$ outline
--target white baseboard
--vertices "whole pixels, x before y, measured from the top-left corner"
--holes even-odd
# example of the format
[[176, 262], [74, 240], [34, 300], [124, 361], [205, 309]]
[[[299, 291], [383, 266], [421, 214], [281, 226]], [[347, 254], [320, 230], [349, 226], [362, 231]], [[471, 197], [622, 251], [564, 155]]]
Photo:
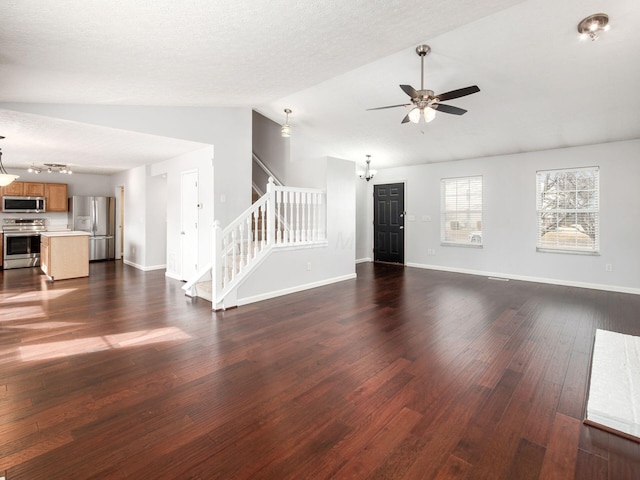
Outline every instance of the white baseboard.
[[140, 270], [145, 271], [149, 271], [166, 269], [166, 264], [163, 265], [145, 266], [140, 265], [125, 259], [123, 262], [125, 264], [133, 267]]
[[503, 278], [507, 279], [556, 285], [590, 289], [616, 292], [634, 294], [640, 295], [640, 289], [610, 285], [598, 284], [546, 278], [542, 277], [535, 277], [519, 275], [507, 274], [500, 272], [493, 272], [479, 271], [466, 269], [413, 263], [407, 263], [406, 266], [426, 269], [483, 276]]
[[372, 258], [368, 257], [364, 258], [356, 259], [355, 263], [357, 264], [362, 263], [372, 262], [373, 260]]
[[302, 291], [327, 285], [356, 278], [356, 273], [346, 275], [332, 278], [320, 281], [297, 286], [272, 292], [239, 299], [237, 301], [237, 306], [240, 306], [285, 295]]
[[166, 271], [165, 274], [166, 277], [170, 278], [175, 280], [182, 281], [182, 280], [181, 276], [177, 273], [176, 272], [172, 272]]

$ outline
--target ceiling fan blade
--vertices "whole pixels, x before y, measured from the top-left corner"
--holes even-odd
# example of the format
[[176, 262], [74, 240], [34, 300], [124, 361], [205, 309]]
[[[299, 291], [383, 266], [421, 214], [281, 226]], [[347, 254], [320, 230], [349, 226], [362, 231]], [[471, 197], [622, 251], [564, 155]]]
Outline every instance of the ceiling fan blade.
[[437, 95], [436, 98], [440, 101], [445, 101], [458, 98], [479, 92], [480, 91], [479, 86], [475, 85], [451, 91]]
[[396, 105], [392, 105], [388, 106], [378, 107], [367, 109], [365, 110], [367, 111], [384, 109], [400, 107], [404, 107], [412, 105], [410, 104], [400, 104]]
[[408, 85], [400, 85], [400, 88], [408, 95], [412, 98], [416, 98], [420, 96], [418, 93], [412, 86]]
[[401, 124], [404, 124], [409, 122], [410, 121], [409, 114], [407, 114], [403, 119], [401, 122]]
[[442, 112], [457, 115], [462, 115], [467, 112], [467, 110], [453, 106], [438, 103], [438, 104], [433, 105], [430, 107], [440, 112]]

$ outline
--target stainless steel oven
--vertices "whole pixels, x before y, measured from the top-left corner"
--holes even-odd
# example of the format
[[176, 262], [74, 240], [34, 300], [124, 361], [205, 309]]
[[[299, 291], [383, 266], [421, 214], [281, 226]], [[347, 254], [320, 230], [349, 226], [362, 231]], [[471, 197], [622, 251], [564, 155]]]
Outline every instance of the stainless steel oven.
[[39, 266], [40, 264], [40, 232], [46, 231], [45, 219], [4, 219], [2, 229], [4, 236], [4, 240], [3, 263], [4, 269], [8, 269]]

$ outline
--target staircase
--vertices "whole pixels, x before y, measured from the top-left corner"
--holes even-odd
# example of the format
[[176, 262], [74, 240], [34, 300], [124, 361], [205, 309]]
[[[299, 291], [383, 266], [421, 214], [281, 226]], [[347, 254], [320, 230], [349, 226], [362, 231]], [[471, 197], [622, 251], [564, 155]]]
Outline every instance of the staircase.
[[[273, 177], [269, 177], [267, 192], [225, 228], [221, 229], [219, 223], [215, 221], [213, 234], [214, 242], [213, 261], [211, 267], [201, 271], [183, 287], [188, 296], [209, 296], [215, 310], [224, 309], [237, 305], [236, 298], [237, 288], [250, 274], [275, 249], [283, 250], [305, 246], [326, 244], [326, 194], [323, 190], [288, 187], [275, 184]], [[211, 287], [209, 294], [202, 283], [210, 283]]]

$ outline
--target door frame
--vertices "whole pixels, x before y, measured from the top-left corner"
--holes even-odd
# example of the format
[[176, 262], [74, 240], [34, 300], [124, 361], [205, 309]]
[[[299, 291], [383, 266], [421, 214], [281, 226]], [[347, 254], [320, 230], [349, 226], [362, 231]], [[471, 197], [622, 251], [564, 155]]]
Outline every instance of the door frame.
[[[403, 187], [404, 199], [403, 197], [405, 212], [407, 211], [408, 183], [406, 178], [395, 179], [391, 178], [382, 180], [373, 178], [369, 183], [370, 185], [367, 191], [368, 199], [368, 210], [370, 230], [369, 238], [370, 242], [371, 262], [375, 261], [374, 242], [375, 238], [374, 209], [375, 208], [374, 201], [374, 185], [385, 185], [397, 183], [402, 183]], [[398, 265], [407, 265], [407, 251], [406, 247], [407, 243], [407, 215], [405, 214], [404, 230], [403, 241], [404, 261], [402, 264], [398, 263]]]
[[[183, 184], [185, 175], [195, 174], [197, 185], [196, 189], [197, 191], [197, 202], [200, 203], [200, 173], [198, 169], [188, 169], [180, 172], [180, 222], [179, 226], [181, 231], [183, 230], [184, 222], [184, 197]], [[179, 275], [183, 281], [188, 281], [189, 279], [185, 278], [184, 253], [185, 248], [184, 235], [180, 234], [180, 270]], [[200, 252], [199, 238], [197, 238], [194, 247], [195, 251], [196, 261], [198, 261]], [[199, 236], [201, 225], [200, 213], [198, 207], [196, 207], [198, 228], [197, 226], [198, 236]], [[196, 268], [200, 268], [199, 264]]]

